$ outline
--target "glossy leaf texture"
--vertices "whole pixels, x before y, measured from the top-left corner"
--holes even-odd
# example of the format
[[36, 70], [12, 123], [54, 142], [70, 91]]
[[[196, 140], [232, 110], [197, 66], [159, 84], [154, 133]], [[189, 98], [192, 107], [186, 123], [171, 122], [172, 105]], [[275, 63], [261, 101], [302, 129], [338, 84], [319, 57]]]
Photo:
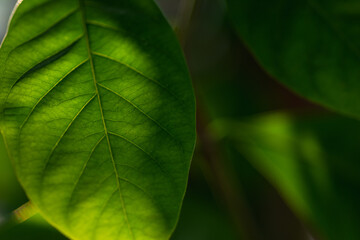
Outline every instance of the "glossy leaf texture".
[[360, 209], [359, 205], [360, 197], [360, 178], [358, 172], [360, 165], [358, 158], [360, 151], [358, 145], [360, 138], [360, 123], [356, 120], [332, 115], [320, 116], [300, 116], [283, 112], [266, 114], [254, 118], [246, 119], [242, 121], [220, 120], [214, 122], [214, 128], [224, 140], [230, 141], [241, 154], [277, 189], [284, 199], [297, 215], [309, 225], [314, 234], [316, 239], [326, 239], [331, 240], [344, 239], [355, 240], [360, 238]]
[[292, 1], [274, 0], [262, 0], [258, 1], [244, 0], [228, 0], [229, 10], [240, 36], [259, 62], [269, 74], [299, 94], [315, 102], [342, 113], [358, 117], [360, 116], [360, 106], [356, 103], [360, 101], [360, 84], [358, 80], [360, 76], [360, 34], [358, 28], [360, 22], [359, 1], [355, 0], [340, 1], [332, 0], [296, 0]]
[[195, 104], [191, 83], [183, 56], [172, 30], [153, 1], [133, 0], [129, 1], [101, 0], [25, 0], [19, 5], [12, 19], [9, 31], [0, 51], [0, 82], [1, 124], [11, 156], [14, 160], [18, 177], [28, 196], [46, 219], [71, 239], [168, 239], [175, 228], [186, 187], [189, 168], [195, 141]]

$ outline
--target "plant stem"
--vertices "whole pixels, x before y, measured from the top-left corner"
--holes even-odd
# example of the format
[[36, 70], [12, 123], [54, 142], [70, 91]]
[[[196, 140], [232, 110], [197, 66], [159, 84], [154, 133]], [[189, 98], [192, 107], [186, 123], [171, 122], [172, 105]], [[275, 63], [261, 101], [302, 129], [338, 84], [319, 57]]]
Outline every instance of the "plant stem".
[[235, 177], [236, 173], [234, 173], [228, 165], [223, 156], [221, 148], [214, 138], [214, 137], [205, 126], [207, 126], [207, 119], [199, 103], [198, 106], [197, 121], [198, 143], [199, 150], [203, 156], [202, 162], [204, 173], [214, 193], [215, 197], [219, 199], [226, 207], [230, 216], [233, 221], [240, 239], [249, 240], [257, 240], [261, 239], [258, 233], [255, 221], [246, 201], [242, 196], [241, 186], [236, 182]]
[[0, 230], [2, 231], [12, 227], [23, 222], [27, 220], [39, 212], [38, 211], [37, 209], [31, 202], [27, 202], [15, 210], [3, 220], [0, 219]]
[[[211, 134], [207, 128], [208, 122], [207, 115], [199, 102], [201, 102], [199, 98], [197, 98], [197, 118], [198, 150], [202, 156], [200, 164], [205, 175], [206, 179], [216, 198], [225, 205], [237, 231], [239, 239], [248, 240], [260, 240], [260, 239], [255, 222], [246, 202], [241, 193], [241, 188], [235, 182], [235, 175], [226, 165], [223, 160], [222, 151], [218, 143]], [[178, 11], [178, 15], [175, 28], [178, 38], [184, 51], [188, 36], [191, 23], [195, 9], [198, 4], [197, 0], [181, 0], [180, 6]], [[197, 87], [196, 82], [192, 82], [196, 92]], [[219, 3], [224, 3], [220, 0], [219, 0]]]

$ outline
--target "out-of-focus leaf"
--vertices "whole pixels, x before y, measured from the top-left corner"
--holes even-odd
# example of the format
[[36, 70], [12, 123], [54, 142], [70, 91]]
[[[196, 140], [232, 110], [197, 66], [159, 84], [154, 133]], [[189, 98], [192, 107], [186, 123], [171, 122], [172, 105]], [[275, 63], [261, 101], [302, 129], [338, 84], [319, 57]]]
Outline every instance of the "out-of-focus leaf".
[[20, 185], [17, 180], [10, 160], [4, 143], [2, 135], [0, 133], [0, 219], [2, 214], [6, 214], [15, 209], [19, 206], [26, 202], [26, 198]]
[[62, 235], [55, 229], [50, 225], [49, 225], [39, 214], [18, 225], [13, 227], [5, 232], [0, 232], [0, 239], [3, 240], [63, 240], [68, 239]]
[[360, 122], [340, 117], [305, 117], [299, 118], [286, 114], [279, 113], [259, 117], [248, 121], [238, 122], [223, 120], [215, 121], [213, 125], [221, 137], [229, 138], [247, 158], [279, 191], [295, 211], [303, 219], [315, 227], [315, 231], [326, 239], [335, 240], [342, 239], [353, 240], [360, 239], [360, 208], [359, 204], [360, 198], [360, 177], [358, 172], [360, 168], [360, 150], [359, 146], [360, 138]]
[[172, 240], [220, 240], [218, 239], [227, 240], [233, 240], [237, 239], [235, 230], [228, 216], [214, 199], [212, 194], [208, 188], [208, 184], [190, 184], [184, 200], [184, 203], [177, 228], [174, 233]]
[[356, 0], [339, 1], [335, 0], [295, 0], [289, 1], [285, 0], [228, 0], [228, 7], [240, 35], [263, 67], [277, 79], [301, 95], [313, 101], [343, 113], [360, 117], [360, 105], [356, 103], [360, 102], [360, 33], [359, 29], [360, 21], [360, 2]]
[[131, 0], [127, 1], [105, 0], [25, 0], [19, 6], [12, 19], [8, 34], [0, 50], [0, 105], [1, 123], [19, 179], [32, 203], [37, 206], [44, 217], [66, 235], [75, 239], [168, 239], [175, 227], [186, 187], [189, 168], [195, 141], [195, 104], [192, 87], [185, 62], [173, 32], [153, 1]]

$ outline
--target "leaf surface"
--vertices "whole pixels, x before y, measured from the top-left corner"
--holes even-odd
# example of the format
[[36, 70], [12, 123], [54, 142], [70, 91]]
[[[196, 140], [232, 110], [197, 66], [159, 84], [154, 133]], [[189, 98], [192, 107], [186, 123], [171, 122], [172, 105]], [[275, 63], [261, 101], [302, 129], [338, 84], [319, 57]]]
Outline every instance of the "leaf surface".
[[236, 27], [241, 37], [263, 67], [275, 78], [299, 94], [315, 102], [342, 113], [358, 117], [360, 116], [359, 94], [360, 90], [360, 33], [358, 27], [360, 23], [360, 3], [356, 0], [339, 1], [333, 0], [296, 0], [292, 1], [276, 0], [262, 0], [258, 1], [244, 0], [228, 0], [229, 8]]
[[195, 141], [195, 112], [193, 91], [183, 56], [172, 31], [155, 4], [151, 1], [133, 0], [129, 1], [101, 0], [25, 0], [17, 9], [13, 17], [8, 34], [0, 50], [0, 98], [1, 126], [8, 144], [11, 156], [14, 160], [18, 177], [28, 196], [47, 220], [72, 239], [168, 239], [175, 227], [186, 187], [188, 172]]

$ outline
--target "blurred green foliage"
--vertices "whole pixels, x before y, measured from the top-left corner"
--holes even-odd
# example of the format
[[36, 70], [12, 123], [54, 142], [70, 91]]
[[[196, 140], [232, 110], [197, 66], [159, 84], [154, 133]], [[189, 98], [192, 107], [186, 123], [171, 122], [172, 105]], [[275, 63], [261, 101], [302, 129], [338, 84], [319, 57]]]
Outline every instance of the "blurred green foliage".
[[358, 176], [358, 171], [360, 164], [356, 157], [360, 155], [358, 144], [360, 140], [360, 125], [358, 121], [334, 115], [316, 116], [302, 116], [281, 112], [255, 117], [241, 121], [225, 120], [214, 120], [212, 127], [218, 134], [220, 140], [229, 140], [243, 156], [276, 187], [289, 204], [300, 217], [316, 229], [321, 239], [360, 239], [360, 231], [358, 227], [360, 221], [360, 208], [358, 204], [360, 200], [360, 194], [356, 190], [360, 189], [360, 180]]
[[360, 46], [358, 25], [360, 24], [359, 0], [346, 0], [342, 1], [332, 0], [294, 0], [290, 1], [278, 0], [227, 0], [232, 19], [240, 37], [244, 41], [261, 65], [273, 76], [279, 81], [306, 98], [342, 113], [358, 117], [360, 116], [360, 110], [359, 105], [353, 103], [359, 101], [360, 84], [359, 51]]

